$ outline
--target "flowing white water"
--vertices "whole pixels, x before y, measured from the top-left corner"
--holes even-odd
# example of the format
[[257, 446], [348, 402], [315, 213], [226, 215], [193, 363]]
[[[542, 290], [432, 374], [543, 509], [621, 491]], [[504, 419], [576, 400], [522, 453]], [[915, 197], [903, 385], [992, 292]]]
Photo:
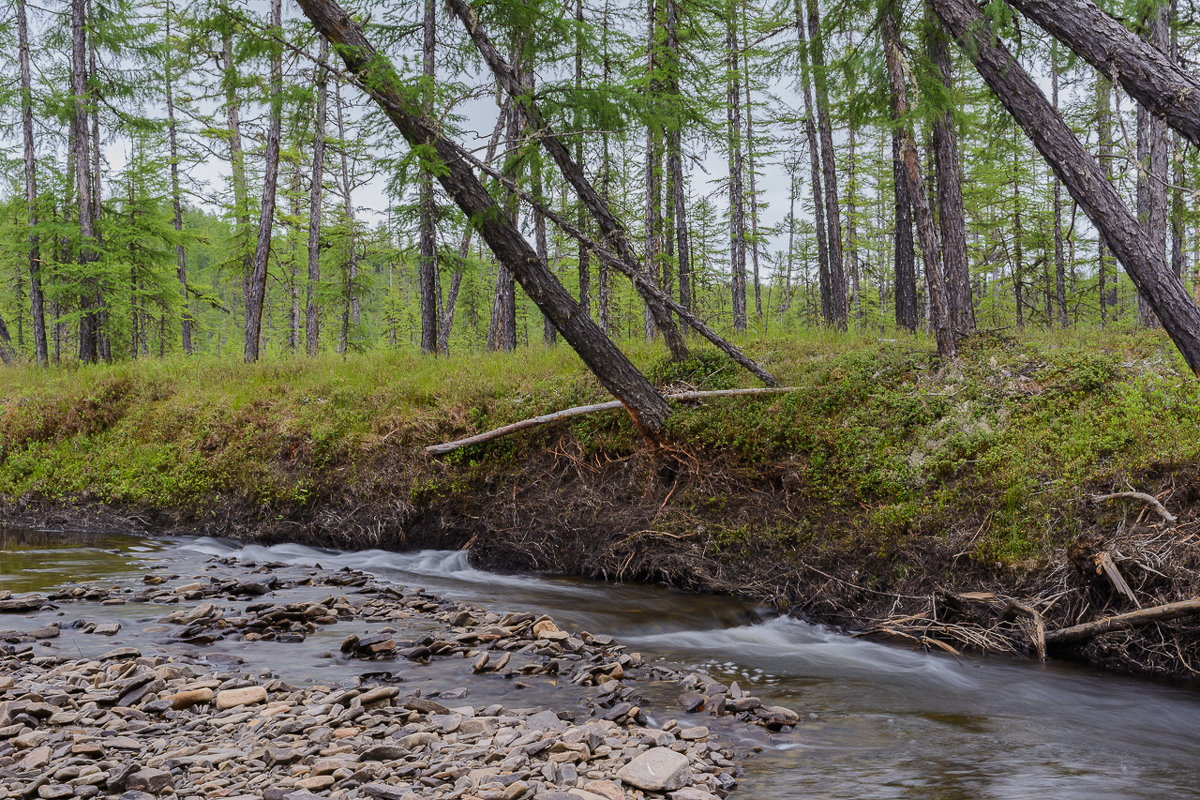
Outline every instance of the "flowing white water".
[[[750, 762], [737, 798], [931, 798], [947, 800], [1033, 798], [1200, 798], [1200, 694], [1190, 687], [1164, 685], [1060, 665], [1045, 667], [1000, 659], [952, 658], [856, 639], [823, 627], [785, 618], [764, 619], [752, 606], [725, 598], [691, 595], [663, 589], [489, 573], [474, 569], [462, 552], [343, 552], [292, 545], [265, 547], [213, 539], [113, 540], [101, 548], [34, 547], [16, 557], [0, 546], [0, 589], [21, 578], [19, 570], [38, 570], [35, 580], [120, 578], [147, 568], [188, 574], [202, 572], [207, 556], [235, 557], [248, 565], [268, 562], [366, 570], [385, 580], [501, 609], [545, 611], [570, 627], [611, 634], [644, 653], [747, 685], [766, 700], [795, 708], [803, 717], [795, 732], [774, 736], [766, 751]], [[272, 657], [306, 653], [312, 643], [275, 647]], [[682, 715], [665, 706], [653, 711], [659, 720]]]

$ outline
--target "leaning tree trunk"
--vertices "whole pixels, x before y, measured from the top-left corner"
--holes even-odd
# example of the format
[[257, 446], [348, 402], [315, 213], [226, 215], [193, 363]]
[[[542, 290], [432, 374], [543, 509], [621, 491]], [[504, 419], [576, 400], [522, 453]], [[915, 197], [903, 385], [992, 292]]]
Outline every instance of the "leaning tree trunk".
[[[961, 164], [954, 122], [949, 108], [941, 108], [935, 116], [933, 126], [933, 138], [938, 204], [944, 253], [947, 295], [954, 335], [959, 338], [968, 335], [976, 328], [968, 264], [965, 217], [961, 183]], [[950, 57], [943, 32], [934, 20], [930, 20], [927, 43], [930, 60], [949, 97], [953, 91]]]
[[1180, 281], [1166, 267], [1163, 244], [1151, 241], [1142, 231], [1135, 216], [1127, 208], [1113, 185], [1105, 179], [1104, 172], [1058, 115], [1032, 79], [997, 38], [972, 0], [930, 0], [938, 15], [957, 38], [987, 83], [1014, 117], [1127, 270], [1138, 289], [1146, 294], [1164, 327], [1193, 371], [1200, 375], [1200, 311]]
[[942, 256], [940, 243], [921, 172], [919, 157], [907, 118], [909, 110], [902, 56], [899, 45], [896, 14], [886, 13], [883, 22], [883, 37], [888, 71], [890, 80], [894, 119], [901, 121], [899, 127], [901, 135], [900, 147], [905, 179], [915, 215], [925, 266], [931, 316], [940, 355], [950, 360], [956, 356], [955, 338], [947, 302], [944, 276], [941, 270]]
[[1119, 82], [1132, 97], [1195, 144], [1200, 146], [1200, 79], [1178, 66], [1166, 52], [1141, 39], [1090, 0], [1007, 0], [1010, 4], [1039, 25], [1114, 82]]
[[456, 146], [441, 135], [432, 122], [422, 117], [410, 101], [390, 62], [376, 52], [342, 8], [330, 0], [299, 0], [300, 6], [313, 24], [336, 44], [349, 70], [358, 76], [361, 85], [380, 106], [411, 146], [426, 148], [439, 162], [438, 181], [469, 218], [477, 221], [481, 235], [499, 259], [506, 264], [534, 302], [551, 318], [557, 328], [606, 388], [625, 405], [635, 425], [649, 443], [658, 440], [670, 410], [665, 400], [614, 344], [599, 329], [551, 273], [474, 174]]
[[[271, 64], [271, 106], [268, 131], [263, 194], [257, 239], [253, 259], [253, 267], [249, 284], [250, 291], [246, 298], [246, 312], [244, 358], [248, 364], [258, 360], [264, 301], [266, 296], [267, 268], [275, 208], [281, 132], [282, 76], [282, 51], [278, 45], [273, 45]], [[271, 0], [271, 28], [280, 33], [282, 24], [281, 15], [282, 0]]]
[[[632, 265], [637, 265], [637, 260], [624, 229], [613, 214], [609, 206], [587, 179], [580, 165], [576, 162], [545, 120], [531, 96], [523, 90], [519, 77], [509, 64], [505, 62], [476, 18], [472, 9], [461, 0], [447, 0], [447, 4], [460, 19], [480, 54], [504, 89], [516, 100], [527, 120], [530, 128], [593, 217], [603, 235], [621, 259]], [[686, 344], [665, 305], [638, 288], [651, 307], [658, 327], [674, 358], [681, 359], [687, 356]]]
[[38, 365], [45, 368], [48, 364], [48, 351], [45, 324], [44, 302], [41, 279], [41, 260], [39, 252], [39, 241], [36, 229], [38, 222], [36, 168], [36, 159], [33, 134], [31, 76], [25, 0], [17, 0], [17, 19], [21, 81], [21, 109], [24, 151], [24, 170], [28, 225], [30, 292], [31, 311], [34, 330], [35, 356]]
[[307, 260], [306, 305], [305, 320], [306, 354], [311, 357], [317, 354], [319, 346], [320, 320], [316, 293], [320, 279], [320, 227], [322, 212], [322, 194], [323, 190], [328, 89], [328, 76], [327, 61], [329, 54], [329, 40], [322, 34], [318, 60], [314, 73], [317, 89], [317, 100], [315, 112], [312, 169], [311, 173]]
[[[437, 353], [437, 304], [436, 299], [437, 263], [434, 195], [432, 175], [426, 170], [420, 178], [419, 202], [420, 232], [419, 257], [419, 286], [421, 327], [420, 342], [421, 352], [427, 354]], [[436, 5], [435, 0], [425, 0], [423, 26], [423, 73], [425, 81], [423, 104], [424, 115], [428, 118], [433, 118], [433, 82], [436, 76], [435, 45]]]

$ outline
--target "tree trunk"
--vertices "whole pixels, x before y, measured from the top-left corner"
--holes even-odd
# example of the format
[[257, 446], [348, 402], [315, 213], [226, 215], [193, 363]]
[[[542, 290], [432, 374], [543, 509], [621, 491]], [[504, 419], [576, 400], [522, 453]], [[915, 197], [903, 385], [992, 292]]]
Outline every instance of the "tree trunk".
[[[576, 95], [581, 97], [583, 88], [583, 74], [584, 26], [583, 0], [576, 0], [575, 7], [576, 34], [574, 60], [574, 79]], [[581, 244], [578, 250], [577, 272], [580, 304], [589, 315], [591, 312], [591, 288], [589, 254]], [[577, 101], [573, 107], [573, 126], [575, 130], [575, 159], [578, 164], [584, 164], [584, 134], [582, 128], [582, 118], [580, 114], [581, 101]], [[577, 215], [577, 223], [582, 230], [586, 225], [586, 210], [580, 205]], [[671, 5], [675, 0], [666, 0]]]
[[[636, 265], [638, 261], [624, 230], [605, 201], [586, 178], [580, 166], [572, 159], [568, 150], [555, 135], [531, 97], [521, 89], [521, 83], [510, 65], [505, 63], [474, 16], [474, 12], [461, 0], [446, 0], [449, 7], [462, 20], [467, 31], [484, 60], [503, 87], [518, 101], [531, 129], [554, 161], [562, 174], [591, 213], [604, 237], [622, 260], [631, 265]], [[656, 323], [673, 357], [679, 360], [687, 356], [687, 349], [682, 337], [670, 314], [662, 303], [648, 298], [654, 312]]]
[[17, 19], [21, 81], [21, 109], [24, 151], [24, 173], [28, 224], [30, 295], [36, 361], [39, 367], [48, 367], [48, 351], [45, 324], [44, 301], [41, 279], [41, 260], [39, 250], [39, 241], [36, 229], [38, 222], [36, 164], [33, 130], [31, 75], [25, 0], [17, 0]]
[[811, 179], [818, 251], [818, 279], [822, 319], [828, 324], [833, 323], [832, 294], [830, 283], [829, 254], [822, 186], [821, 155], [814, 115], [814, 103], [812, 98], [811, 73], [808, 52], [808, 39], [800, 0], [795, 0], [796, 29], [799, 41], [799, 53], [801, 61], [801, 79], [804, 103], [804, 124], [810, 159]]
[[895, 222], [894, 265], [895, 284], [894, 291], [895, 314], [897, 325], [912, 333], [916, 333], [918, 322], [916, 283], [915, 252], [912, 228], [912, 202], [903, 159], [903, 146], [904, 136], [901, 120], [894, 119], [892, 142]]
[[[1139, 164], [1137, 190], [1138, 217], [1148, 236], [1157, 244], [1165, 245], [1167, 234], [1167, 126], [1139, 102], [1137, 113], [1138, 158]], [[1149, 44], [1166, 55], [1169, 49], [1169, 3], [1165, 0], [1155, 0], [1142, 22]], [[1146, 297], [1140, 291], [1138, 296], [1139, 322], [1143, 327], [1155, 327], [1158, 322]]]
[[[250, 291], [246, 298], [246, 313], [244, 358], [247, 363], [257, 362], [259, 355], [259, 338], [261, 333], [263, 310], [266, 295], [267, 269], [276, 201], [276, 189], [278, 173], [281, 129], [282, 81], [282, 52], [279, 45], [273, 45], [271, 64], [271, 98], [262, 204], [250, 283]], [[271, 28], [281, 33], [281, 0], [271, 0]]]
[[[81, 238], [79, 257], [81, 271], [86, 277], [89, 265], [97, 260], [95, 219], [92, 204], [93, 199], [89, 161], [88, 112], [88, 75], [86, 65], [86, 46], [85, 30], [86, 0], [72, 0], [71, 26], [72, 30], [73, 129], [73, 144], [78, 220]], [[81, 315], [79, 321], [79, 360], [86, 365], [98, 361], [99, 321], [95, 299], [95, 281], [85, 277], [86, 282], [81, 293]]]
[[948, 308], [944, 278], [941, 271], [941, 246], [922, 177], [918, 153], [907, 121], [908, 107], [907, 91], [897, 28], [897, 14], [886, 13], [883, 22], [883, 37], [892, 95], [894, 119], [900, 120], [900, 148], [909, 197], [913, 207], [926, 270], [930, 315], [938, 346], [939, 355], [950, 360], [956, 356], [955, 338]]
[[1200, 145], [1200, 79], [1178, 66], [1164, 50], [1141, 39], [1090, 0], [1008, 0], [1010, 4], [1046, 30], [1111, 80], [1119, 82], [1131, 96], [1194, 144]]
[[313, 152], [311, 175], [307, 259], [306, 303], [305, 322], [306, 352], [309, 357], [317, 355], [319, 345], [320, 321], [317, 294], [320, 278], [320, 228], [322, 213], [322, 196], [324, 181], [324, 170], [328, 88], [327, 60], [329, 55], [329, 40], [321, 34], [318, 62], [314, 69], [314, 76], [317, 87], [317, 104], [315, 109]]
[[1101, 169], [1053, 109], [1032, 79], [995, 37], [976, 6], [969, 0], [931, 0], [937, 13], [956, 36], [987, 83], [1025, 131], [1130, 274], [1137, 288], [1146, 294], [1167, 331], [1194, 372], [1200, 373], [1200, 311], [1178, 279], [1166, 269], [1162, 242], [1157, 244], [1144, 235], [1135, 219]]
[[[421, 328], [421, 352], [427, 354], [436, 353], [438, 348], [436, 294], [437, 264], [433, 179], [429, 171], [422, 171], [419, 195], [420, 234], [419, 259], [419, 285]], [[423, 39], [423, 72], [426, 82], [424, 89], [423, 110], [426, 118], [433, 118], [433, 85], [436, 75], [435, 48], [436, 0], [424, 0]]]
[[847, 326], [847, 308], [842, 235], [835, 156], [832, 134], [823, 42], [817, 0], [807, 0], [807, 20], [816, 99], [816, 107], [821, 145], [823, 176], [826, 208], [825, 215], [828, 228], [828, 240], [830, 296], [833, 323], [842, 330]]
[[1019, 147], [1019, 138], [1014, 130], [1013, 157], [1011, 168], [1012, 174], [1013, 217], [1013, 280], [1017, 328], [1024, 326], [1024, 234], [1022, 220], [1022, 194], [1019, 180], [1020, 166], [1018, 153]]
[[360, 77], [372, 96], [411, 145], [431, 148], [440, 162], [438, 181], [469, 218], [478, 221], [481, 235], [499, 259], [505, 261], [531, 298], [549, 316], [566, 339], [602, 383], [627, 408], [637, 428], [650, 443], [659, 439], [670, 407], [618, 348], [602, 333], [545, 266], [476, 177], [455, 146], [443, 137], [430, 122], [410, 112], [402, 85], [388, 61], [373, 50], [360, 30], [332, 0], [300, 0], [300, 5], [313, 24], [337, 44], [348, 68]]
[[[1107, 182], [1111, 183], [1113, 178], [1112, 163], [1112, 111], [1111, 107], [1112, 85], [1108, 78], [1101, 76], [1097, 80], [1097, 91], [1099, 164]], [[1098, 260], [1097, 264], [1100, 318], [1102, 327], [1107, 322], [1110, 307], [1115, 307], [1116, 272], [1111, 253], [1102, 236], [1098, 244]], [[1113, 277], [1113, 297], [1110, 302], [1107, 281], [1110, 272]]]
[[726, 0], [727, 27], [726, 46], [729, 62], [727, 74], [727, 95], [728, 151], [730, 219], [730, 261], [733, 323], [736, 330], [743, 331], [747, 328], [746, 294], [746, 270], [745, 195], [743, 185], [744, 170], [741, 137], [741, 97], [739, 55], [740, 44], [737, 34], [737, 0]]
[[756, 314], [756, 320], [761, 323], [763, 315], [760, 273], [760, 248], [758, 228], [759, 214], [759, 202], [756, 184], [755, 140], [753, 117], [753, 104], [749, 53], [750, 49], [747, 30], [746, 11], [746, 3], [741, 3], [741, 14], [743, 65], [743, 78], [745, 82], [746, 123], [746, 155], [747, 177], [749, 192], [749, 207], [750, 229], [749, 246], [751, 258]]
[[[954, 335], [960, 337], [969, 335], [976, 327], [971, 290], [967, 248], [965, 217], [961, 183], [961, 164], [955, 128], [950, 107], [940, 109], [934, 118], [932, 140], [934, 151], [939, 217], [944, 251], [947, 298]], [[927, 45], [931, 62], [946, 91], [946, 99], [952, 98], [954, 89], [949, 51], [942, 29], [931, 18], [928, 30]]]
[[253, 266], [253, 253], [248, 245], [251, 223], [246, 176], [245, 155], [242, 145], [240, 122], [240, 94], [242, 89], [236, 66], [233, 49], [232, 28], [227, 25], [223, 31], [223, 77], [229, 137], [229, 147], [234, 199], [234, 216], [237, 227], [236, 246], [242, 250], [243, 270], [243, 294], [245, 303], [250, 293], [250, 283]]
[[861, 302], [860, 267], [857, 225], [858, 202], [856, 132], [852, 125], [848, 132], [848, 153], [847, 218], [846, 222], [847, 238], [846, 254], [848, 263], [851, 289], [850, 304], [857, 324], [863, 317]]
[[[1184, 167], [1184, 151], [1180, 135], [1176, 131], [1172, 137], [1172, 160], [1173, 165], [1171, 207], [1171, 266], [1174, 274], [1182, 279], [1185, 268], [1184, 241], [1184, 185], [1186, 178]], [[1171, 20], [1171, 57], [1177, 64], [1180, 60], [1180, 52], [1178, 30], [1178, 0], [1171, 0], [1170, 10]]]
[[[1062, 183], [1055, 177], [1053, 181], [1053, 213], [1055, 260], [1055, 289], [1058, 312], [1058, 325], [1063, 328], [1068, 327], [1066, 300], [1064, 239], [1062, 225]], [[1056, 39], [1052, 44], [1051, 77], [1052, 85], [1052, 100], [1055, 112], [1059, 112], [1059, 56], [1058, 43]]]
[[[168, 117], [168, 140], [170, 164], [173, 217], [173, 225], [177, 234], [181, 234], [183, 228], [182, 213], [182, 194], [180, 184], [178, 164], [177, 128], [173, 98], [174, 77], [171, 70], [174, 47], [171, 35], [171, 18], [173, 13], [170, 0], [166, 0], [164, 19], [166, 46], [164, 54], [164, 79]], [[192, 321], [187, 276], [186, 256], [183, 241], [176, 243], [176, 265], [182, 303], [181, 318], [181, 346], [184, 353], [190, 355], [194, 353], [192, 341]]]

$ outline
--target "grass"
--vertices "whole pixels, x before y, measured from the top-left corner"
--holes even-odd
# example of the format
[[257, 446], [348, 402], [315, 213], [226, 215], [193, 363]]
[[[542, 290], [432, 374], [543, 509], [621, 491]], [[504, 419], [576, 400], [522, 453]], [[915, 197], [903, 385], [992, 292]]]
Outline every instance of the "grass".
[[[1077, 330], [1009, 336], [985, 333], [968, 341], [957, 364], [940, 365], [930, 343], [916, 337], [884, 342], [870, 334], [805, 333], [742, 340], [741, 345], [797, 393], [763, 400], [729, 400], [674, 412], [668, 437], [706, 463], [721, 462], [763, 486], [791, 475], [815, 517], [845, 521], [846, 534], [878, 542], [882, 553], [909, 538], [967, 524], [978, 527], [971, 556], [1008, 563], [1037, 557], [1079, 533], [1076, 499], [1094, 487], [1124, 486], [1185, 469], [1200, 454], [1200, 386], [1162, 333]], [[12, 501], [110, 504], [178, 509], [198, 516], [217, 503], [241, 503], [283, 516], [351, 493], [369, 503], [400, 496], [419, 507], [458, 493], [469, 493], [483, 470], [502, 475], [552, 440], [546, 431], [459, 453], [444, 463], [428, 462], [419, 448], [549, 411], [602, 399], [605, 393], [567, 347], [443, 359], [383, 351], [338, 358], [290, 358], [257, 365], [184, 358], [40, 371], [26, 367], [5, 371], [0, 389], [0, 494]], [[706, 388], [752, 385], [748, 376], [708, 350], [682, 365], [664, 363], [660, 346], [627, 342], [626, 351], [661, 385], [685, 383]], [[626, 420], [616, 414], [578, 419], [561, 428], [586, 454], [627, 454], [639, 446]], [[724, 550], [755, 537], [813, 539], [812, 524], [760, 531], [735, 521], [718, 537]], [[702, 505], [718, 517], [738, 504], [738, 497], [679, 492], [675, 506]]]

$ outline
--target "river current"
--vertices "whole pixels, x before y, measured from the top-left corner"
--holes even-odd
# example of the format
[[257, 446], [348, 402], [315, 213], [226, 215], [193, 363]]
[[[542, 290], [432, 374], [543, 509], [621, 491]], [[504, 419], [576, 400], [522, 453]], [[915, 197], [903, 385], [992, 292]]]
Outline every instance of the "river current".
[[[1194, 688], [1160, 684], [1063, 665], [1040, 666], [1001, 659], [956, 658], [858, 639], [830, 629], [768, 614], [735, 600], [648, 587], [488, 573], [471, 567], [464, 552], [343, 552], [292, 545], [267, 547], [207, 538], [155, 538], [0, 531], [0, 590], [41, 591], [73, 583], [135, 582], [148, 573], [203, 575], [212, 556], [232, 557], [248, 565], [267, 562], [365, 570], [381, 579], [501, 610], [546, 612], [567, 627], [612, 635], [650, 658], [703, 671], [722, 681], [736, 680], [768, 703], [790, 706], [803, 716], [794, 732], [753, 740], [764, 749], [748, 762], [736, 797], [757, 800], [771, 798], [928, 798], [939, 800], [994, 798], [1200, 798], [1200, 694]], [[365, 668], [328, 657], [339, 633], [295, 643], [241, 649], [251, 667], [270, 669], [289, 681], [334, 682]], [[160, 610], [133, 605], [104, 608], [102, 614], [124, 622], [120, 644], [152, 644]], [[63, 647], [98, 646], [64, 637]], [[663, 708], [658, 714], [680, 715], [677, 709]], [[424, 680], [442, 677], [426, 669]]]

